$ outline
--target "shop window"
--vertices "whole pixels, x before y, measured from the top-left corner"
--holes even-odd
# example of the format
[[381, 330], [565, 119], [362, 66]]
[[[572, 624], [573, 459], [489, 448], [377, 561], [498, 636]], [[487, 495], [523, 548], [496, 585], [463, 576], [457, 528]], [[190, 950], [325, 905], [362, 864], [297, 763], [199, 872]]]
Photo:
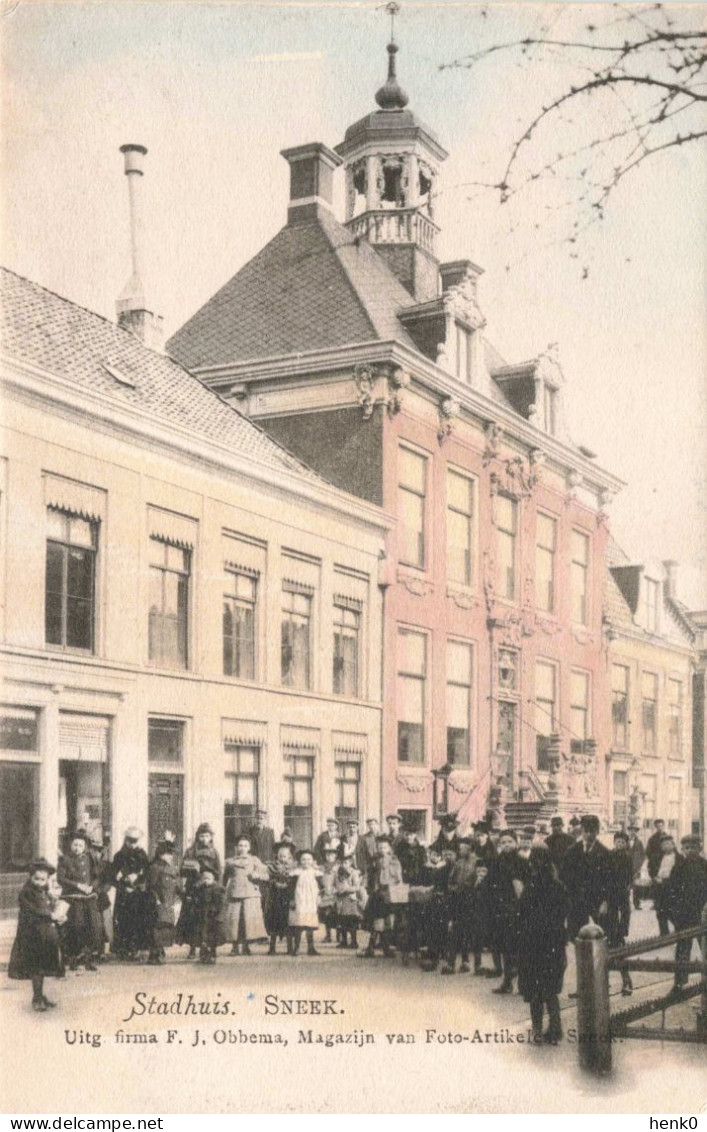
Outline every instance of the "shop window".
[[0, 708], [0, 919], [14, 915], [17, 908], [17, 896], [27, 877], [27, 869], [38, 853], [39, 777], [38, 711], [7, 706]]

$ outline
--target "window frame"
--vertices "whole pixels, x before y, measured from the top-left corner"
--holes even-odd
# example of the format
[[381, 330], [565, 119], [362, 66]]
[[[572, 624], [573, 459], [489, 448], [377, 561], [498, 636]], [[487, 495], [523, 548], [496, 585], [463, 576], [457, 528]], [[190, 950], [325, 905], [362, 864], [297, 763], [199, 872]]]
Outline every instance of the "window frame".
[[[611, 712], [612, 734], [612, 746], [619, 750], [627, 750], [630, 745], [630, 728], [629, 711], [631, 679], [630, 665], [612, 661], [611, 672]], [[614, 675], [619, 669], [625, 673], [625, 688], [615, 688], [614, 683]], [[617, 718], [617, 707], [619, 703], [623, 704], [624, 717], [623, 722]], [[619, 731], [623, 727], [623, 732]]]
[[[148, 562], [149, 580], [148, 603], [148, 662], [151, 667], [176, 671], [189, 671], [191, 663], [191, 623], [192, 575], [193, 553], [192, 549], [165, 538], [149, 535], [149, 544], [161, 545], [164, 549], [164, 565], [158, 565], [151, 560], [151, 554]], [[171, 663], [164, 655], [164, 634], [162, 637], [163, 645], [158, 656], [153, 655], [153, 618], [163, 624], [167, 616], [175, 621], [179, 630], [180, 618], [179, 613], [173, 618], [165, 613], [165, 587], [167, 574], [185, 579], [183, 646], [184, 657], [182, 663]], [[149, 593], [152, 588], [152, 580], [155, 573], [160, 574], [161, 609], [155, 615], [151, 609]], [[182, 569], [176, 569], [168, 565], [168, 553], [170, 549], [183, 553], [186, 566]], [[177, 642], [179, 649], [179, 631]]]
[[[282, 585], [280, 615], [280, 686], [302, 691], [311, 691], [313, 687], [314, 669], [313, 642], [314, 620], [314, 589], [309, 586], [288, 584], [285, 580]], [[285, 642], [284, 637], [285, 625], [296, 627], [295, 617], [306, 621], [306, 646], [304, 683], [295, 682], [294, 675], [296, 668], [296, 638], [293, 630], [291, 634], [292, 640]], [[294, 607], [296, 598], [306, 599], [308, 605], [307, 614]], [[288, 663], [288, 671], [285, 670], [285, 648], [291, 649]], [[293, 678], [287, 679], [287, 672], [292, 672]], [[288, 598], [292, 607], [288, 608], [286, 604]]]
[[[445, 713], [446, 763], [455, 767], [468, 768], [474, 766], [474, 749], [473, 734], [474, 716], [473, 709], [474, 697], [475, 651], [473, 642], [457, 638], [448, 638], [446, 643], [445, 694]], [[464, 688], [466, 692], [467, 726], [466, 733], [466, 758], [460, 760], [450, 757], [449, 688]], [[469, 671], [468, 683], [450, 679], [450, 654], [454, 648], [463, 648], [467, 651]]]
[[[555, 661], [542, 657], [536, 657], [534, 671], [534, 692], [533, 699], [536, 715], [536, 725], [535, 729], [536, 739], [536, 770], [546, 772], [550, 769], [547, 763], [549, 744], [552, 735], [556, 734], [559, 722], [559, 666]], [[544, 668], [552, 672], [552, 700], [548, 700], [539, 696], [538, 668]], [[549, 729], [546, 734], [540, 731], [538, 724], [550, 716]], [[552, 710], [547, 712], [546, 704], [551, 704]]]
[[[445, 481], [446, 493], [446, 546], [447, 580], [453, 584], [471, 589], [476, 586], [477, 572], [477, 553], [478, 535], [477, 531], [478, 495], [478, 485], [476, 477], [451, 465], [447, 465]], [[465, 521], [468, 538], [468, 549], [452, 547], [450, 513], [461, 517]], [[451, 501], [450, 482], [452, 477], [464, 481], [468, 488], [469, 511], [462, 510]], [[449, 564], [453, 559], [455, 550], [463, 549], [463, 553], [468, 554], [464, 580], [452, 575], [449, 569]]]
[[[234, 579], [234, 593], [224, 593], [222, 599], [223, 606], [222, 623], [222, 667], [223, 675], [255, 683], [259, 677], [259, 576], [255, 572], [240, 570], [226, 566], [224, 571], [227, 578]], [[226, 642], [227, 636], [224, 625], [226, 601], [233, 603], [234, 608], [250, 608], [252, 613], [251, 665], [252, 671], [250, 675], [234, 671], [235, 664], [232, 663], [232, 670], [228, 671], [226, 665]], [[241, 578], [251, 582], [253, 587], [253, 600], [238, 595], [238, 582]], [[236, 643], [240, 638], [235, 632], [236, 618], [232, 616], [231, 649], [232, 661], [235, 661], [237, 652]]]
[[[641, 743], [643, 753], [653, 755], [657, 753], [659, 690], [659, 679], [657, 673], [646, 671], [641, 673]], [[646, 704], [652, 704], [652, 712], [653, 718], [650, 733], [646, 727]], [[648, 677], [652, 682], [653, 697], [646, 695], [646, 681]], [[651, 741], [647, 743], [646, 738], [649, 733], [651, 737]]]
[[[556, 565], [558, 534], [558, 518], [547, 512], [538, 511], [536, 515], [535, 550], [535, 605], [540, 612], [552, 615], [556, 613]], [[548, 584], [549, 593], [546, 605], [541, 601], [539, 586], [541, 578], [540, 563], [540, 552], [547, 556], [550, 564]], [[540, 533], [541, 519], [551, 524], [552, 536], [552, 545], [548, 546], [540, 542]]]
[[[354, 608], [354, 602], [334, 598], [333, 602], [332, 637], [333, 644], [332, 661], [332, 694], [353, 698], [361, 698], [361, 651], [363, 620], [363, 611], [360, 603], [356, 603], [359, 608]], [[336, 643], [345, 639], [353, 639], [355, 643], [355, 654], [353, 666], [353, 691], [347, 691], [345, 687], [337, 687], [345, 668], [345, 656]], [[346, 614], [356, 618], [354, 626], [346, 625]], [[336, 630], [355, 629], [355, 635], [345, 634]], [[341, 620], [336, 619], [341, 614]]]
[[[588, 626], [590, 619], [590, 576], [591, 554], [591, 539], [589, 534], [580, 528], [574, 526], [570, 532], [570, 620], [577, 625]], [[582, 609], [580, 618], [575, 616], [575, 600], [576, 594], [575, 585], [578, 578], [582, 579], [581, 595]], [[583, 540], [583, 544], [586, 548], [586, 560], [582, 561], [575, 556], [575, 550], [574, 546], [575, 536], [579, 536]]]
[[[99, 563], [99, 520], [82, 516], [70, 510], [49, 506], [44, 510], [47, 520], [50, 512], [60, 518], [65, 528], [64, 537], [60, 538], [50, 534], [48, 521], [45, 543], [44, 618], [44, 647], [50, 650], [85, 655], [96, 655], [98, 602], [97, 597], [97, 586]], [[61, 548], [61, 588], [55, 596], [59, 598], [61, 617], [60, 641], [48, 641], [49, 591], [49, 546]], [[87, 556], [90, 566], [90, 597], [86, 598], [68, 594], [69, 575], [69, 558], [72, 553], [80, 553]], [[86, 603], [89, 608], [90, 644], [86, 646], [68, 643], [69, 617], [70, 600]], [[90, 529], [91, 545], [71, 542], [71, 523], [84, 523]]]
[[[429, 504], [428, 505], [430, 479], [429, 472], [429, 456], [405, 443], [399, 443], [398, 448], [398, 461], [397, 492], [399, 503], [399, 526], [401, 530], [408, 530], [403, 521], [404, 510], [401, 502], [405, 494], [420, 501], [422, 520], [419, 531], [415, 532], [419, 543], [417, 561], [413, 561], [403, 556], [400, 543], [398, 549], [398, 559], [401, 565], [423, 571], [428, 568], [428, 542], [427, 535]], [[413, 485], [404, 482], [403, 473], [405, 455], [421, 462], [423, 484], [422, 490]]]
[[[668, 677], [666, 683], [667, 712], [668, 726], [668, 757], [680, 759], [683, 755], [684, 721], [683, 722], [684, 707], [683, 681], [673, 677]], [[672, 689], [677, 689], [677, 700], [672, 699]]]
[[[520, 507], [519, 500], [506, 493], [499, 493], [495, 510], [496, 541], [498, 549], [499, 569], [501, 561], [504, 557], [501, 553], [501, 546], [505, 543], [511, 547], [511, 560], [512, 592], [508, 594], [508, 577], [506, 577], [503, 589], [498, 595], [502, 600], [516, 605], [518, 601], [518, 565], [520, 518]], [[512, 531], [501, 525], [501, 517], [498, 503], [502, 500], [507, 501], [510, 506], [510, 512], [513, 517]], [[509, 567], [505, 566], [507, 572]]]
[[[398, 625], [396, 637], [396, 712], [397, 730], [396, 763], [406, 766], [425, 766], [427, 761], [427, 734], [428, 712], [427, 697], [428, 693], [429, 653], [428, 634], [418, 629]], [[417, 681], [420, 698], [422, 720], [420, 724], [401, 718], [402, 697], [401, 693], [403, 685], [400, 681]], [[402, 656], [401, 639], [405, 636], [419, 637], [423, 644], [422, 663], [422, 673], [417, 673], [403, 668], [401, 662]], [[421, 757], [417, 759], [404, 759], [400, 757], [402, 734], [401, 729], [402, 725], [420, 726], [420, 745]]]

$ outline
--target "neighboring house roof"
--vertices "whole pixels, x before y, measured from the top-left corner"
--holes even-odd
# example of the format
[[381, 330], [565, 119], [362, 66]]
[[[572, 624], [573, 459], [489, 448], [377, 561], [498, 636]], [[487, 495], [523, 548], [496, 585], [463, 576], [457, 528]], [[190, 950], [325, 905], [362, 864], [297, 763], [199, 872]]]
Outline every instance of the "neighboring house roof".
[[402, 309], [413, 304], [412, 297], [367, 241], [359, 241], [327, 211], [321, 208], [310, 220], [286, 226], [170, 338], [167, 345], [171, 354], [187, 367], [194, 368], [337, 347], [360, 342], [395, 339], [416, 348], [397, 316]]
[[99, 315], [76, 304], [7, 269], [0, 267], [0, 340], [3, 351], [12, 358], [37, 366], [82, 388], [107, 395], [126, 408], [134, 408], [190, 430], [195, 435], [230, 446], [234, 452], [271, 467], [280, 468], [322, 483], [322, 479], [176, 362], [142, 344], [135, 336]]
[[[638, 587], [643, 569], [642, 565], [632, 565], [630, 560], [611, 534], [608, 539], [605, 553], [606, 571], [606, 580], [604, 598], [604, 620], [617, 630], [630, 629], [635, 636], [637, 632], [653, 642], [657, 637], [635, 621], [639, 595]], [[663, 612], [667, 613], [683, 641], [686, 636], [692, 644], [696, 634], [696, 628], [686, 607], [676, 599], [669, 596], [661, 585], [661, 597]], [[664, 621], [658, 637], [677, 639], [668, 630], [668, 622]]]

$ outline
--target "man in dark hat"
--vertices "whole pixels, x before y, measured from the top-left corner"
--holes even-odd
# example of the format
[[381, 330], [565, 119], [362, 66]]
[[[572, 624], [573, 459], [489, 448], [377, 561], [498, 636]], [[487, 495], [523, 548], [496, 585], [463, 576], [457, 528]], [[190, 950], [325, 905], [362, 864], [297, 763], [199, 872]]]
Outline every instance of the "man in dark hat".
[[503, 973], [501, 985], [492, 992], [498, 994], [510, 994], [513, 990], [513, 979], [517, 970], [519, 915], [519, 900], [530, 873], [528, 862], [519, 856], [517, 849], [517, 838], [514, 830], [504, 830], [499, 837], [498, 856], [489, 863], [487, 876], [483, 882], [486, 898], [486, 908], [488, 941], [492, 951], [494, 963], [493, 975], [497, 977]]
[[459, 820], [456, 814], [449, 814], [444, 816], [439, 820], [440, 828], [438, 835], [431, 846], [438, 851], [436, 852], [442, 853], [446, 850], [454, 850], [455, 856], [458, 850], [459, 838], [458, 830]]
[[638, 884], [643, 864], [646, 858], [646, 853], [643, 843], [638, 835], [639, 831], [639, 827], [637, 823], [631, 822], [628, 827], [629, 848], [631, 856], [633, 868], [633, 905], [636, 910], [640, 910], [641, 906], [641, 893]]
[[559, 872], [564, 855], [571, 847], [574, 843], [574, 838], [564, 831], [564, 824], [562, 816], [556, 816], [551, 819], [551, 834], [545, 839], [545, 843], [549, 851], [553, 863]]
[[570, 909], [568, 917], [568, 940], [573, 942], [581, 928], [591, 919], [602, 924], [607, 913], [610, 882], [610, 866], [609, 851], [598, 839], [600, 824], [597, 815], [583, 815], [581, 820], [582, 836], [567, 852], [563, 859], [560, 878], [567, 888], [570, 900]]
[[[700, 838], [694, 835], [686, 835], [681, 840], [681, 852], [678, 856], [667, 885], [668, 890], [666, 896], [671, 918], [676, 931], [680, 931], [699, 926], [702, 910], [707, 903], [707, 862], [702, 854]], [[690, 959], [693, 942], [697, 943], [699, 953], [699, 940], [686, 939], [679, 942], [676, 946], [675, 959], [678, 964], [687, 964]], [[689, 974], [685, 967], [677, 967], [675, 977], [675, 988], [678, 989], [687, 983]]]
[[352, 858], [355, 865], [365, 879], [368, 864], [367, 848], [364, 838], [360, 836], [360, 828], [358, 819], [351, 817], [345, 822], [345, 834], [340, 851], [342, 858]]
[[661, 844], [662, 839], [665, 833], [665, 823], [663, 819], [654, 819], [654, 831], [647, 841], [646, 846], [647, 869], [651, 880], [654, 881], [658, 872], [663, 854]]
[[581, 838], [582, 830], [581, 819], [575, 815], [569, 820], [569, 833], [575, 843]]
[[267, 823], [268, 812], [263, 809], [257, 809], [255, 814], [253, 823], [247, 832], [251, 845], [251, 853], [265, 864], [272, 859], [275, 843], [275, 836], [274, 831]]
[[319, 834], [315, 842], [313, 850], [315, 860], [319, 866], [324, 863], [325, 853], [328, 849], [332, 849], [338, 852], [342, 842], [340, 833], [339, 824], [336, 818], [331, 817], [326, 820], [326, 830]]
[[527, 825], [520, 830], [518, 836], [518, 856], [525, 860], [529, 860], [530, 854], [536, 835], [536, 829], [535, 825]]

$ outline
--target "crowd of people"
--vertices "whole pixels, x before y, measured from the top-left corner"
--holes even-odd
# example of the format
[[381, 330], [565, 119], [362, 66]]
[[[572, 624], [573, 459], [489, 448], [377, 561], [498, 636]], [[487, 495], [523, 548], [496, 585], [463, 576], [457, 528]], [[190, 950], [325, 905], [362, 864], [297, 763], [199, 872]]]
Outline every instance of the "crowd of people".
[[[251, 827], [237, 835], [234, 852], [222, 865], [211, 826], [203, 822], [180, 860], [174, 836], [167, 830], [149, 860], [139, 828], [131, 827], [112, 860], [80, 830], [74, 834], [56, 869], [46, 860], [35, 861], [20, 896], [18, 929], [9, 967], [9, 978], [32, 980], [34, 1010], [45, 1011], [54, 1005], [44, 994], [43, 978], [63, 975], [65, 966], [93, 971], [109, 956], [129, 962], [166, 963], [166, 950], [175, 944], [188, 948], [187, 959], [215, 964], [219, 947], [230, 944], [230, 956], [251, 956], [255, 945], [265, 943], [268, 955], [315, 956], [320, 946], [351, 950], [361, 959], [399, 956], [403, 966], [415, 962], [425, 972], [468, 973], [499, 982], [492, 992], [501, 996], [517, 990], [529, 1004], [535, 1038], [555, 1044], [561, 1037], [559, 997], [566, 967], [567, 945], [590, 920], [604, 928], [612, 947], [627, 940], [632, 906], [652, 897], [661, 933], [696, 925], [707, 898], [707, 866], [698, 837], [683, 837], [680, 852], [660, 820], [644, 851], [635, 826], [613, 834], [612, 850], [599, 841], [600, 821], [591, 813], [571, 819], [568, 832], [561, 817], [552, 818], [550, 832], [539, 824], [516, 830], [495, 828], [492, 821], [478, 821], [463, 837], [455, 814], [442, 818], [437, 838], [425, 847], [416, 830], [396, 813], [388, 814], [383, 832], [377, 819], [368, 819], [364, 834], [353, 817], [344, 826], [332, 818], [311, 847], [296, 847], [288, 829], [278, 841], [264, 811], [258, 811]], [[690, 959], [692, 940], [678, 942], [675, 959], [683, 965]], [[631, 973], [621, 969], [622, 994], [632, 994]], [[687, 967], [676, 968], [676, 986], [687, 981]], [[641, 880], [647, 862], [648, 886]]]

